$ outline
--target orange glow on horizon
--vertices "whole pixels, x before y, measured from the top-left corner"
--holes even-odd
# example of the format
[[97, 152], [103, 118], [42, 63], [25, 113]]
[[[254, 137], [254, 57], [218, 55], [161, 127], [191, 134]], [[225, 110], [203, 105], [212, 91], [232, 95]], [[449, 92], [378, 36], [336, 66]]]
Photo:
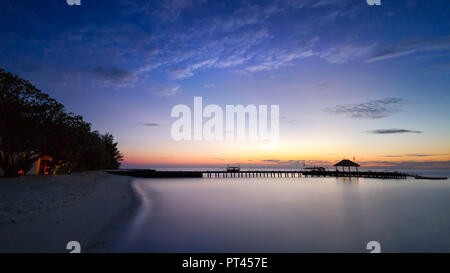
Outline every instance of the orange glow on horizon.
[[[325, 166], [330, 166], [343, 159], [345, 157], [305, 157], [301, 156], [289, 158], [279, 157], [272, 159], [270, 157], [258, 158], [236, 158], [234, 157], [226, 158], [188, 157], [168, 158], [161, 157], [157, 158], [145, 157], [127, 157], [126, 155], [124, 162], [129, 164], [168, 165], [223, 165], [237, 163], [249, 165], [272, 166], [288, 165], [292, 162], [299, 161], [304, 162], [308, 165]], [[425, 159], [419, 156], [417, 157], [406, 157], [399, 159], [381, 157], [365, 157], [359, 160], [356, 158], [355, 162], [360, 163], [362, 167], [388, 167], [395, 166], [396, 163], [415, 162], [441, 162], [450, 161], [450, 157], [446, 156], [428, 157]], [[442, 167], [450, 167], [450, 166], [444, 164]], [[348, 159], [353, 160], [353, 158], [349, 158]]]

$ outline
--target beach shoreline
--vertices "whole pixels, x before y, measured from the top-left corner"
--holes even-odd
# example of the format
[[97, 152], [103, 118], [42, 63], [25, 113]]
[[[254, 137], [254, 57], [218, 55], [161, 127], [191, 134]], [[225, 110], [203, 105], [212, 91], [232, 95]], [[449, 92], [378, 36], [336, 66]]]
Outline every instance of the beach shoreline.
[[78, 241], [81, 245], [81, 252], [101, 252], [112, 249], [115, 238], [111, 234], [118, 234], [125, 218], [132, 216], [132, 211], [138, 203], [132, 189], [131, 184], [133, 178], [109, 174], [104, 171], [92, 171], [68, 175], [48, 176], [28, 176], [16, 178], [0, 178], [0, 252], [33, 252], [68, 253], [66, 246], [69, 241]]

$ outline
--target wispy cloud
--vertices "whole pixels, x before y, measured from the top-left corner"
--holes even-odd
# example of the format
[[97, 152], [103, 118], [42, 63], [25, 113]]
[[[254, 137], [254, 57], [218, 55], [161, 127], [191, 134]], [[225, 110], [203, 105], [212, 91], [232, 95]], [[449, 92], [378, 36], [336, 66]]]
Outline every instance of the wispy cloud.
[[214, 88], [215, 86], [215, 84], [205, 84], [204, 83], [203, 88], [209, 89], [210, 88]]
[[211, 67], [217, 62], [218, 58], [211, 58], [209, 59], [191, 64], [184, 68], [174, 68], [170, 69], [171, 75], [172, 73], [172, 78], [177, 79], [181, 79], [191, 77], [194, 75], [194, 71], [195, 71], [201, 68], [206, 68]]
[[368, 102], [353, 104], [347, 104], [337, 105], [331, 108], [324, 109], [328, 112], [337, 115], [344, 115], [351, 118], [379, 119], [389, 116], [400, 111], [400, 107], [406, 100], [399, 98], [383, 98], [385, 99], [373, 100]]
[[[244, 3], [239, 8], [226, 13], [208, 15], [204, 20], [211, 23], [207, 24], [193, 23], [195, 24], [174, 28], [175, 32], [170, 32], [162, 34], [156, 33], [155, 37], [161, 36], [165, 38], [163, 44], [155, 47], [159, 50], [148, 58], [147, 63], [136, 69], [139, 74], [151, 72], [156, 70], [167, 72], [172, 80], [180, 80], [195, 76], [196, 71], [209, 68], [244, 67], [239, 69], [243, 74], [262, 71], [275, 70], [293, 63], [298, 60], [319, 55], [331, 63], [344, 62], [362, 54], [363, 48], [351, 47], [335, 48], [331, 50], [317, 50], [315, 45], [319, 38], [315, 36], [301, 35], [293, 35], [287, 38], [283, 36], [283, 42], [277, 42], [277, 34], [268, 23], [274, 15], [285, 12], [309, 7], [343, 6], [341, 2], [337, 5], [329, 1], [295, 1], [302, 4], [284, 0], [275, 2], [269, 5], [260, 3]], [[183, 6], [183, 9], [200, 3], [192, 0], [189, 5]], [[196, 45], [195, 51], [191, 45]]]
[[171, 0], [159, 1], [137, 0], [120, 0], [121, 4], [125, 7], [125, 13], [130, 14], [135, 16], [140, 15], [147, 16], [151, 16], [155, 18], [164, 23], [172, 23], [178, 21], [180, 13], [187, 9], [192, 8], [196, 3], [200, 3], [204, 1], [198, 0]]
[[248, 71], [253, 72], [279, 69], [280, 67], [288, 65], [293, 61], [300, 58], [305, 58], [310, 57], [316, 55], [313, 51], [309, 49], [305, 49], [304, 51], [298, 52], [291, 52], [287, 53], [275, 54], [269, 58], [265, 61], [256, 65], [250, 66], [245, 69]]
[[312, 4], [313, 9], [314, 8], [329, 6], [340, 6], [344, 4], [342, 1], [338, 0], [319, 0], [317, 1], [314, 2], [316, 3]]
[[152, 93], [154, 94], [161, 97], [166, 97], [173, 96], [178, 93], [179, 87], [180, 86], [176, 86], [172, 87], [165, 87], [158, 90]]
[[359, 162], [361, 166], [368, 167], [390, 168], [401, 169], [416, 169], [420, 170], [427, 169], [450, 169], [450, 161], [402, 161], [398, 162], [392, 161], [362, 161], [364, 162]]
[[302, 88], [313, 91], [319, 91], [328, 89], [332, 87], [333, 87], [333, 85], [327, 82], [321, 82], [319, 83], [311, 84], [302, 86]]
[[435, 156], [446, 155], [448, 154], [439, 154], [421, 153], [414, 153], [410, 154], [394, 155], [382, 155], [382, 157], [430, 157]]
[[366, 60], [368, 63], [401, 57], [419, 53], [426, 53], [444, 51], [450, 51], [450, 36], [441, 38], [433, 39], [426, 39], [404, 42], [396, 44], [392, 44], [384, 45], [380, 46], [376, 49], [375, 54]]
[[371, 134], [397, 134], [410, 133], [419, 134], [424, 132], [422, 131], [415, 130], [401, 129], [394, 128], [392, 129], [380, 129], [364, 131]]
[[159, 123], [141, 123], [139, 124], [144, 126], [151, 127], [157, 127], [163, 125]]
[[[131, 83], [136, 85], [156, 79], [168, 85], [182, 85], [181, 81], [197, 75], [206, 70], [219, 69], [234, 71], [247, 75], [274, 70], [293, 65], [300, 65], [307, 59], [320, 58], [330, 63], [336, 64], [354, 61], [362, 61], [373, 62], [421, 52], [437, 52], [450, 49], [450, 38], [423, 39], [397, 44], [382, 44], [367, 40], [363, 42], [354, 38], [365, 35], [342, 35], [339, 19], [349, 19], [363, 11], [366, 5], [360, 1], [334, 0], [291, 0], [230, 2], [197, 0], [169, 0], [165, 1], [121, 0], [112, 2], [110, 9], [117, 8], [112, 14], [118, 13], [111, 22], [110, 17], [102, 17], [86, 23], [78, 22], [76, 28], [59, 28], [50, 24], [45, 17], [33, 18], [39, 28], [35, 36], [27, 36], [26, 32], [7, 32], [3, 40], [15, 51], [19, 51], [18, 45], [12, 44], [18, 41], [24, 45], [35, 46], [40, 49], [32, 54], [38, 56], [63, 57], [69, 50], [79, 65], [85, 67], [96, 67], [89, 72], [105, 83], [125, 88]], [[170, 89], [155, 93], [162, 96], [175, 95], [178, 90]], [[94, 16], [103, 5], [93, 5], [88, 14]], [[360, 26], [356, 29], [366, 29], [360, 24], [368, 24], [363, 20], [354, 21]], [[120, 64], [122, 68], [111, 67], [110, 60], [114, 60], [116, 64]], [[20, 4], [24, 9], [28, 9], [27, 5]], [[11, 21], [5, 21], [6, 26]]]
[[264, 159], [266, 160], [261, 160], [258, 162], [264, 166], [276, 167], [285, 168], [302, 168], [306, 166], [318, 166], [323, 165], [328, 166], [332, 164], [332, 162], [324, 160], [297, 160], [299, 159], [291, 160], [290, 160], [268, 159]]
[[280, 160], [274, 159], [266, 159], [264, 160], [261, 161], [264, 162], [276, 163], [280, 162]]
[[312, 49], [317, 42], [319, 38], [315, 36], [301, 42], [300, 45], [296, 45], [295, 48], [291, 48], [293, 45], [285, 45], [284, 48], [278, 48], [260, 53], [254, 60], [256, 64], [246, 67], [246, 71], [251, 72], [263, 71], [268, 70], [274, 70], [284, 66], [290, 65], [293, 61], [310, 57], [317, 55]]
[[359, 45], [352, 43], [346, 43], [330, 47], [320, 52], [319, 56], [329, 62], [334, 64], [343, 63], [356, 59], [358, 59], [369, 54], [373, 50], [374, 46], [373, 44], [363, 45]]

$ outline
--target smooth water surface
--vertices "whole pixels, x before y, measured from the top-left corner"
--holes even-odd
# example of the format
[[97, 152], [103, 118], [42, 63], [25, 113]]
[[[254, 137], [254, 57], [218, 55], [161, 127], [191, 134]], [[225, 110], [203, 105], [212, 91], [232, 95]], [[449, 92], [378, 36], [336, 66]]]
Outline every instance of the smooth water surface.
[[270, 178], [204, 179], [136, 179], [133, 186], [142, 203], [126, 229], [126, 236], [118, 243], [116, 251], [147, 252], [367, 252], [366, 243], [373, 240], [380, 242], [382, 252], [450, 252], [450, 182], [425, 180], [387, 180], [355, 178]]

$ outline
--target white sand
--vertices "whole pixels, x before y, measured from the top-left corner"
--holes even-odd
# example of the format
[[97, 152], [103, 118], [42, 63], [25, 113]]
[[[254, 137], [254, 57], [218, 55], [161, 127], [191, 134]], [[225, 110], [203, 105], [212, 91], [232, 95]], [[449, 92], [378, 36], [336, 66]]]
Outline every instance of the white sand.
[[84, 172], [70, 175], [52, 176], [31, 176], [16, 178], [0, 178], [0, 252], [70, 252], [65, 248], [68, 241], [77, 241], [81, 243], [82, 252], [101, 251], [110, 247], [103, 235], [110, 225], [126, 214], [133, 204], [133, 195], [130, 185], [132, 178], [122, 176], [112, 175], [102, 171]]

